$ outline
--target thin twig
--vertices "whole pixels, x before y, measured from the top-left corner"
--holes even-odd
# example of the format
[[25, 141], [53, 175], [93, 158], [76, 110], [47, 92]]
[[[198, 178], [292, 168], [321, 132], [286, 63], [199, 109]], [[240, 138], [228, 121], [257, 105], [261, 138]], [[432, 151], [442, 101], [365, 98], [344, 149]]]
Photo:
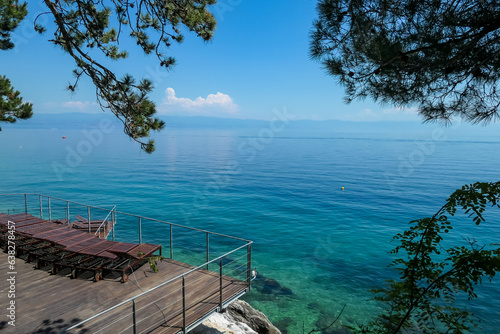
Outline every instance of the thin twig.
[[335, 324], [342, 314], [345, 308], [346, 308], [346, 304], [345, 304], [337, 317], [331, 324], [324, 328], [320, 329], [315, 329], [311, 330], [308, 334], [310, 334], [316, 332], [321, 332], [325, 331]]

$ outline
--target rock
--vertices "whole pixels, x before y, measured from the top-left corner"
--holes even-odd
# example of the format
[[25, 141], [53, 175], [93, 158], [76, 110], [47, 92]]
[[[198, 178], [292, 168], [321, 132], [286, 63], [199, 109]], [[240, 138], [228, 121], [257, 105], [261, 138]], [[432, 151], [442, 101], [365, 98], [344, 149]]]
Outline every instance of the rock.
[[240, 322], [235, 321], [228, 313], [220, 314], [222, 313], [214, 313], [206, 320], [200, 325], [190, 332], [189, 334], [258, 334], [247, 325], [247, 324]]
[[254, 309], [247, 303], [243, 301], [237, 300], [227, 307], [224, 313], [214, 313], [200, 325], [190, 332], [188, 334], [282, 334], [267, 318], [264, 314]]
[[235, 321], [245, 323], [257, 333], [260, 334], [281, 334], [278, 328], [273, 325], [264, 314], [259, 311], [254, 309], [247, 303], [238, 299], [227, 307], [226, 311]]
[[281, 286], [280, 283], [275, 280], [271, 278], [265, 281], [262, 291], [262, 293], [269, 294], [282, 294], [287, 295], [292, 294], [292, 293], [291, 289], [284, 287]]

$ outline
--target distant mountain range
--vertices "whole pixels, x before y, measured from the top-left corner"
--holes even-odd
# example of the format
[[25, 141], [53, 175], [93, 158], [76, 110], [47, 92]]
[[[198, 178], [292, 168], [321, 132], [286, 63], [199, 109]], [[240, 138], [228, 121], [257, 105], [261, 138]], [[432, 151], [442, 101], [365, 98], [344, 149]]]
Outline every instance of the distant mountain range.
[[[303, 132], [309, 134], [313, 133], [317, 135], [352, 134], [366, 135], [375, 134], [407, 134], [405, 135], [427, 133], [441, 129], [449, 133], [459, 133], [480, 138], [490, 137], [494, 139], [500, 139], [500, 123], [491, 124], [487, 126], [464, 124], [455, 124], [450, 128], [444, 128], [436, 124], [424, 124], [420, 122], [408, 121], [397, 122], [393, 121], [359, 122], [332, 120], [321, 121], [307, 120], [294, 120], [286, 123], [277, 122], [273, 125], [285, 126], [282, 134], [289, 133], [299, 135]], [[19, 121], [13, 124], [4, 123], [0, 125], [5, 129], [13, 128], [18, 129], [83, 129], [96, 128], [103, 119], [108, 119], [121, 126], [119, 121], [110, 113], [89, 114], [85, 113], [64, 113], [62, 114], [35, 114], [31, 119]], [[272, 128], [270, 121], [260, 120], [192, 116], [160, 116], [166, 123], [166, 129], [209, 129], [256, 130], [268, 128]]]

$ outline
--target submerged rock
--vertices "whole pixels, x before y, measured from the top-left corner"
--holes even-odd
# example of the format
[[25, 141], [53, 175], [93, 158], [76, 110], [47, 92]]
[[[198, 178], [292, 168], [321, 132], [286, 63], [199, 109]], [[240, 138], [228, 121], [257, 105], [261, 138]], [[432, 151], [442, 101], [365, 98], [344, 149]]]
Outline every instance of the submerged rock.
[[274, 321], [274, 325], [278, 328], [279, 328], [282, 334], [288, 334], [288, 326], [292, 324], [293, 323], [293, 319], [290, 317], [284, 317], [286, 318], [282, 318], [276, 321]]
[[272, 278], [268, 278], [262, 274], [258, 274], [256, 278], [252, 284], [258, 291], [264, 294], [283, 295], [293, 295], [293, 291], [289, 288], [282, 286], [279, 282]]
[[321, 334], [351, 334], [352, 332], [347, 328], [340, 323], [334, 323], [333, 326], [331, 322], [335, 320], [337, 316], [333, 314], [329, 314], [331, 315], [326, 315], [320, 316], [320, 317], [316, 322], [316, 330], [321, 330]]

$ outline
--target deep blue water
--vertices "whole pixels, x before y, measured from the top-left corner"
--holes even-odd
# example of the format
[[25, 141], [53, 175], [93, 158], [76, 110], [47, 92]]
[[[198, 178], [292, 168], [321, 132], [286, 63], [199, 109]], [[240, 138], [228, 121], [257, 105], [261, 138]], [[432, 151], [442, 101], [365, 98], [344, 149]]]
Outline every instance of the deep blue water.
[[[39, 193], [93, 205], [117, 205], [120, 211], [138, 214], [253, 240], [253, 265], [262, 276], [274, 279], [282, 286], [291, 289], [292, 294], [265, 294], [256, 288], [245, 298], [288, 333], [302, 333], [303, 326], [308, 331], [334, 318], [343, 306], [347, 305], [339, 324], [352, 324], [356, 321], [363, 321], [379, 309], [367, 289], [382, 286], [384, 280], [393, 274], [387, 267], [392, 257], [387, 253], [393, 246], [391, 237], [405, 228], [410, 220], [433, 215], [455, 189], [467, 183], [499, 180], [500, 137], [483, 138], [460, 136], [460, 130], [427, 127], [417, 133], [385, 133], [315, 132], [287, 130], [264, 137], [260, 129], [167, 129], [157, 137], [157, 151], [152, 155], [141, 153], [137, 145], [126, 138], [119, 129], [93, 137], [93, 144], [81, 130], [26, 130], [11, 128], [0, 133], [0, 193]], [[483, 319], [481, 333], [500, 333], [500, 284], [486, 282], [479, 292], [479, 299], [467, 305]], [[463, 219], [458, 219], [452, 242], [461, 242], [463, 236], [475, 235], [479, 243], [499, 242], [499, 215], [488, 214], [489, 221], [477, 227]], [[126, 222], [122, 222], [121, 229], [127, 230]]]

